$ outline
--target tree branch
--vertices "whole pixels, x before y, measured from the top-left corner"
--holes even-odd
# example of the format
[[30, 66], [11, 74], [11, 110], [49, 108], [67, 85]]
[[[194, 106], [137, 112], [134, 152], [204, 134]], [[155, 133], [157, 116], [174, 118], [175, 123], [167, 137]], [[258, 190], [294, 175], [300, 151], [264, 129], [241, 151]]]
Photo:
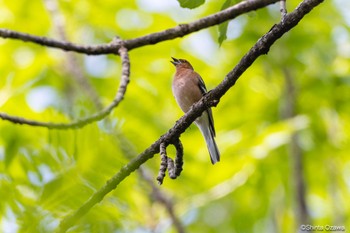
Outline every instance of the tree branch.
[[159, 152], [160, 144], [163, 143], [168, 144], [175, 139], [179, 137], [202, 112], [209, 106], [214, 106], [220, 99], [236, 82], [245, 70], [249, 68], [252, 63], [260, 56], [267, 53], [276, 40], [277, 40], [284, 34], [298, 24], [300, 20], [316, 6], [324, 0], [304, 0], [294, 11], [286, 15], [283, 21], [278, 24], [273, 26], [271, 30], [259, 39], [257, 43], [249, 50], [232, 71], [228, 73], [224, 80], [215, 88], [206, 95], [191, 108], [191, 110], [178, 120], [175, 124], [167, 133], [163, 135], [155, 142], [143, 152], [133, 159], [108, 181], [106, 183], [101, 189], [96, 192], [76, 211], [61, 221], [60, 226], [60, 231], [64, 232], [72, 226], [96, 204], [102, 200], [107, 194], [117, 187], [117, 185], [149, 159]]
[[0, 113], [0, 117], [1, 119], [10, 121], [16, 124], [24, 124], [28, 125], [33, 126], [45, 127], [49, 129], [67, 129], [80, 128], [86, 125], [96, 121], [104, 119], [108, 115], [109, 115], [114, 108], [118, 106], [123, 99], [126, 92], [127, 86], [129, 82], [130, 70], [130, 63], [128, 54], [128, 50], [124, 47], [124, 43], [120, 38], [115, 38], [110, 44], [118, 44], [119, 46], [118, 52], [121, 58], [122, 62], [122, 73], [120, 83], [115, 97], [111, 104], [101, 111], [96, 113], [89, 117], [81, 119], [77, 121], [69, 123], [59, 123], [43, 122], [25, 119], [25, 118], [14, 116], [9, 115], [5, 113]]
[[[196, 31], [220, 24], [228, 20], [233, 19], [242, 14], [251, 11], [253, 11], [279, 1], [280, 0], [251, 0], [247, 1], [244, 1], [217, 13], [208, 16], [188, 24], [181, 24], [175, 27], [158, 32], [146, 35], [135, 39], [125, 40], [125, 47], [129, 50], [144, 46], [158, 43], [164, 41], [184, 36]], [[92, 45], [81, 45], [66, 41], [52, 39], [45, 37], [36, 36], [6, 29], [0, 29], [0, 37], [5, 38], [10, 38], [24, 41], [25, 42], [30, 42], [49, 47], [61, 49], [67, 51], [73, 51], [90, 55], [113, 54], [118, 54], [119, 45], [112, 43], [90, 46]]]
[[[293, 184], [294, 200], [296, 204], [295, 215], [297, 220], [296, 224], [297, 228], [303, 224], [311, 224], [309, 210], [307, 205], [306, 194], [306, 185], [304, 173], [303, 152], [298, 142], [300, 137], [298, 132], [293, 132], [291, 136], [290, 142], [288, 146], [288, 153], [290, 158], [292, 179], [293, 179]], [[286, 67], [283, 70], [285, 82], [285, 100], [284, 107], [281, 117], [286, 119], [296, 117], [296, 101], [297, 103], [296, 85], [295, 81], [290, 72]]]

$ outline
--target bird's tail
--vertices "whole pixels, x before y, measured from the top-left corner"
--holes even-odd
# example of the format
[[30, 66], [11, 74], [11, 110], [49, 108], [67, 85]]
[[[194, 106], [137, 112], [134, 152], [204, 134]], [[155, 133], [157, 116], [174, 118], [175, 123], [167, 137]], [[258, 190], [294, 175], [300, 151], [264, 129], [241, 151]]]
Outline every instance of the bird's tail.
[[205, 139], [210, 156], [212, 164], [216, 164], [215, 163], [220, 161], [220, 153], [218, 149], [217, 145], [214, 138], [214, 134], [206, 124], [197, 124], [201, 132]]
[[204, 136], [206, 141], [206, 142], [209, 152], [212, 164], [216, 164], [215, 163], [220, 161], [220, 153], [217, 146], [213, 135], [208, 135], [210, 136]]

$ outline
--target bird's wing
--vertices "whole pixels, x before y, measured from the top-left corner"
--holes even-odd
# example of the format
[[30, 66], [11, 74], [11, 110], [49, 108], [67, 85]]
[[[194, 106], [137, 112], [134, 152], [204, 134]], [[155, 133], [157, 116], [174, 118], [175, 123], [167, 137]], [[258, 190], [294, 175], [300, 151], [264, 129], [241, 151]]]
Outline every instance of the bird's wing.
[[[209, 124], [210, 130], [212, 134], [213, 138], [216, 135], [214, 125], [214, 121], [211, 108], [209, 108], [206, 110], [209, 120]], [[204, 82], [200, 75], [197, 72], [198, 84], [198, 85], [203, 95], [207, 93], [207, 90]]]
[[203, 80], [199, 74], [197, 74], [198, 81], [198, 85], [203, 95], [208, 92], [207, 91], [205, 84]]

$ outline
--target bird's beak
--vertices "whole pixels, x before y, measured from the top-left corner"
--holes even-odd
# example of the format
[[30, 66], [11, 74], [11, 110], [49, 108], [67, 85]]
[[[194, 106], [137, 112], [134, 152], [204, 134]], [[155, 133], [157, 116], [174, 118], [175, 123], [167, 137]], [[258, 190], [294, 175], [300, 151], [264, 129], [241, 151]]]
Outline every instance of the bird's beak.
[[176, 66], [180, 64], [181, 63], [180, 60], [173, 57], [172, 56], [173, 61], [169, 61], [175, 66]]

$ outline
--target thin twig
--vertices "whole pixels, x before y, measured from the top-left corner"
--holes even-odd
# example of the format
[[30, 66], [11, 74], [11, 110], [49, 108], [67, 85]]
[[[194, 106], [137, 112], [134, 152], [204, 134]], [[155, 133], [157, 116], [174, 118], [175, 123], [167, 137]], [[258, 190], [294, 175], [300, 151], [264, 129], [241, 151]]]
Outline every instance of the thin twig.
[[[129, 51], [133, 49], [147, 45], [155, 44], [163, 41], [170, 40], [187, 35], [196, 31], [220, 24], [226, 21], [233, 19], [242, 14], [259, 9], [279, 1], [280, 0], [250, 0], [248, 1], [243, 1], [233, 6], [219, 12], [187, 24], [182, 24], [175, 27], [158, 32], [146, 35], [135, 39], [125, 40], [125, 46]], [[71, 42], [52, 39], [45, 37], [36, 36], [7, 29], [0, 29], [0, 37], [5, 38], [9, 38], [21, 40], [25, 42], [30, 42], [49, 47], [61, 49], [67, 51], [73, 51], [90, 55], [113, 54], [118, 54], [119, 45], [111, 43], [98, 45], [84, 45], [76, 44]]]
[[175, 166], [174, 161], [172, 158], [168, 157], [167, 163], [168, 161], [167, 167], [169, 176], [171, 179], [175, 179], [177, 178], [175, 170]]
[[166, 147], [165, 143], [161, 143], [160, 146], [160, 152], [161, 162], [158, 175], [156, 179], [157, 179], [159, 185], [161, 185], [162, 184], [166, 174], [166, 172], [168, 165], [168, 158], [166, 152]]
[[[74, 78], [79, 85], [80, 89], [84, 91], [93, 102], [95, 107], [98, 111], [104, 108], [100, 100], [99, 96], [94, 87], [90, 84], [88, 77], [84, 73], [82, 67], [78, 63], [77, 55], [73, 53], [65, 53], [66, 58], [65, 65], [68, 75], [69, 76]], [[59, 39], [63, 41], [68, 41], [67, 37], [64, 17], [61, 13], [58, 4], [57, 0], [43, 0], [45, 4], [47, 10], [51, 16], [54, 27], [57, 32]]]
[[120, 45], [118, 52], [120, 55], [122, 62], [122, 71], [121, 78], [117, 93], [112, 103], [101, 111], [94, 114], [88, 117], [69, 123], [57, 123], [45, 122], [30, 120], [21, 117], [13, 116], [9, 115], [5, 113], [0, 113], [0, 117], [1, 119], [10, 121], [16, 124], [24, 124], [28, 125], [33, 126], [45, 127], [49, 129], [69, 129], [80, 128], [86, 125], [105, 118], [105, 117], [111, 113], [114, 108], [118, 106], [123, 99], [129, 82], [130, 70], [130, 63], [128, 54], [128, 50], [123, 46], [123, 41], [119, 39], [114, 39], [112, 43]]
[[176, 150], [176, 154], [175, 161], [170, 157], [168, 157], [166, 152], [166, 148], [168, 144], [162, 143], [160, 145], [160, 150], [161, 164], [159, 169], [159, 173], [156, 179], [157, 179], [159, 185], [161, 185], [162, 184], [165, 177], [166, 170], [168, 170], [169, 177], [172, 179], [176, 179], [181, 173], [183, 169], [183, 147], [181, 142], [179, 138], [177, 138], [171, 143], [175, 146]]
[[286, 15], [285, 20], [276, 25], [257, 42], [226, 77], [219, 85], [206, 95], [192, 107], [190, 111], [180, 118], [172, 128], [149, 147], [126, 165], [105, 184], [102, 188], [97, 191], [78, 209], [70, 215], [63, 219], [60, 224], [60, 231], [64, 232], [71, 227], [97, 203], [101, 201], [104, 197], [106, 195], [114, 189], [127, 177], [155, 154], [159, 152], [160, 144], [164, 143], [168, 144], [176, 138], [178, 138], [190, 125], [207, 107], [207, 103], [216, 102], [213, 100], [219, 100], [236, 82], [245, 70], [247, 70], [258, 57], [267, 53], [276, 40], [277, 40], [284, 34], [297, 25], [301, 19], [315, 7], [320, 4], [324, 0], [304, 0], [294, 11]]
[[175, 166], [175, 173], [176, 177], [180, 176], [181, 173], [183, 169], [183, 154], [184, 156], [183, 146], [180, 140], [178, 139], [172, 144], [174, 145], [176, 149]]
[[282, 20], [283, 20], [287, 13], [286, 2], [286, 0], [281, 0], [280, 3], [280, 8], [281, 16]]

